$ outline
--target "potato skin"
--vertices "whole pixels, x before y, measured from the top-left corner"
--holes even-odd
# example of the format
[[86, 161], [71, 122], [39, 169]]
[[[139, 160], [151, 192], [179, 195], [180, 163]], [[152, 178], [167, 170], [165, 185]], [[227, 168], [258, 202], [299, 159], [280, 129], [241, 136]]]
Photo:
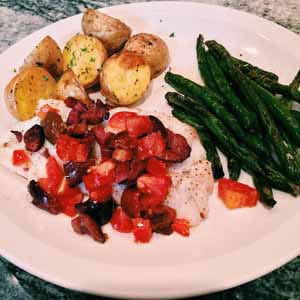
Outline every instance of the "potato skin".
[[159, 37], [155, 35], [146, 33], [141, 33], [133, 36], [128, 40], [124, 47], [124, 50], [132, 51], [142, 56], [151, 69], [151, 78], [154, 78], [161, 74], [167, 67], [169, 63], [169, 51], [167, 46], [165, 42]]
[[77, 34], [70, 39], [67, 43], [63, 50], [64, 64], [64, 70], [71, 69], [74, 73], [78, 79], [81, 85], [86, 88], [94, 85], [98, 80], [99, 73], [103, 63], [107, 57], [107, 52], [101, 41], [94, 37], [81, 34]]
[[92, 9], [88, 9], [84, 14], [82, 20], [82, 29], [85, 34], [93, 36], [100, 39], [110, 55], [121, 49], [122, 47], [129, 38], [131, 34], [131, 29], [125, 24], [118, 19], [111, 17], [96, 10]]
[[63, 56], [61, 50], [55, 41], [49, 36], [44, 37], [39, 43], [25, 59], [23, 64], [20, 69], [21, 70], [26, 69], [24, 68], [32, 67], [36, 66], [45, 68], [52, 76], [56, 78], [60, 76], [63, 72]]
[[32, 118], [35, 114], [36, 107], [39, 100], [43, 98], [52, 98], [56, 83], [54, 79], [51, 75], [46, 69], [39, 67], [28, 67], [15, 76], [8, 84], [5, 89], [4, 95], [4, 99], [7, 107], [10, 113], [16, 118], [21, 121], [26, 120]]
[[133, 52], [127, 51], [122, 51], [121, 53], [115, 54], [106, 60], [100, 74], [100, 79], [101, 93], [106, 97], [108, 101], [115, 105], [129, 105], [141, 99], [144, 95], [149, 85], [151, 78], [151, 69], [141, 56]]
[[88, 95], [76, 76], [75, 76], [74, 72], [70, 69], [68, 69], [68, 70], [64, 72], [59, 81], [57, 82], [54, 94], [54, 98], [60, 99], [61, 100], [65, 100], [70, 97], [71, 97], [80, 101], [88, 105], [92, 103]]

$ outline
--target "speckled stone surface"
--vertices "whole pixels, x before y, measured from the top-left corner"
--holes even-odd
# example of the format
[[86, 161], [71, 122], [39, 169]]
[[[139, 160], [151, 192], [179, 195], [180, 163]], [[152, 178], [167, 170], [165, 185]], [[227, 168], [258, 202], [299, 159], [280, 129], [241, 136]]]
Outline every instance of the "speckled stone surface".
[[[62, 18], [76, 14], [83, 11], [88, 7], [95, 8], [107, 6], [122, 3], [135, 2], [137, 1], [106, 0], [108, 1], [84, 0], [27, 0], [23, 1], [11, 0], [0, 0], [0, 52], [30, 33]], [[202, 297], [201, 300], [300, 300], [300, 258], [296, 258], [291, 262], [270, 274], [252, 282], [244, 285], [224, 292]], [[0, 257], [0, 300], [42, 300], [46, 299], [57, 300], [102, 300], [107, 298], [98, 297], [82, 294], [59, 287], [43, 281], [25, 272], [8, 262], [4, 259]], [[222, 5], [238, 9], [258, 15], [275, 22], [297, 33], [300, 33], [300, 0], [198, 0], [201, 2]]]

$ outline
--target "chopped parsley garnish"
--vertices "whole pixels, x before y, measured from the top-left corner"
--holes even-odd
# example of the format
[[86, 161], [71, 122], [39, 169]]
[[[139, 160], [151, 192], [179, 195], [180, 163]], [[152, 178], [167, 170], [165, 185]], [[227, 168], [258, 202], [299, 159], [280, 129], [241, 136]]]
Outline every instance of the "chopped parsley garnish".
[[170, 38], [175, 36], [175, 33], [173, 31], [169, 36]]
[[14, 68], [13, 71], [15, 74], [17, 72], [16, 68]]
[[96, 61], [95, 57], [91, 57], [90, 60], [90, 62], [95, 62]]
[[43, 80], [48, 81], [48, 77], [44, 75], [43, 76]]
[[83, 52], [87, 52], [87, 48], [85, 47], [86, 48], [81, 48], [82, 53]]

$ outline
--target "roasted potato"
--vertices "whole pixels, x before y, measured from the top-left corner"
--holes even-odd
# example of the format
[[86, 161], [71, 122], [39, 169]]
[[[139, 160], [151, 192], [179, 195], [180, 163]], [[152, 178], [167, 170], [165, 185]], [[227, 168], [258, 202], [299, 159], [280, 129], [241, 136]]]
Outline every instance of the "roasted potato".
[[129, 105], [141, 99], [145, 93], [149, 85], [151, 77], [151, 71], [149, 65], [145, 63], [144, 59], [139, 55], [133, 52], [127, 51], [122, 51], [121, 53], [115, 54], [106, 60], [101, 71], [100, 78], [101, 93], [113, 104], [122, 105]]
[[23, 121], [31, 118], [34, 116], [38, 100], [43, 99], [52, 98], [56, 83], [54, 79], [51, 75], [46, 69], [39, 67], [28, 67], [15, 76], [9, 83], [5, 88], [4, 97], [7, 107], [11, 114], [16, 118]]
[[94, 37], [81, 34], [77, 34], [68, 41], [63, 51], [64, 65], [64, 70], [72, 69], [74, 73], [83, 87], [87, 88], [93, 86], [98, 80], [99, 73], [103, 63], [107, 57], [107, 52], [101, 41]]
[[54, 94], [54, 97], [58, 99], [65, 100], [70, 97], [74, 98], [88, 105], [91, 104], [91, 101], [85, 90], [74, 73], [71, 69], [68, 69], [68, 70], [64, 72], [59, 81], [57, 82]]
[[121, 49], [129, 38], [131, 34], [131, 29], [125, 24], [118, 19], [111, 17], [96, 10], [88, 9], [84, 14], [82, 20], [82, 29], [85, 34], [93, 36], [101, 40], [103, 44], [107, 50], [109, 54], [113, 54], [115, 52]]
[[61, 50], [57, 44], [50, 36], [46, 36], [32, 51], [27, 57], [24, 61], [24, 63], [21, 67], [20, 70], [30, 67], [36, 66], [45, 68], [54, 78], [59, 77], [63, 72], [63, 56]]
[[141, 33], [133, 36], [128, 40], [124, 47], [124, 50], [132, 51], [142, 56], [151, 69], [151, 78], [157, 77], [159, 75], [165, 70], [169, 63], [169, 51], [167, 46], [165, 42], [159, 37], [155, 35], [146, 33]]

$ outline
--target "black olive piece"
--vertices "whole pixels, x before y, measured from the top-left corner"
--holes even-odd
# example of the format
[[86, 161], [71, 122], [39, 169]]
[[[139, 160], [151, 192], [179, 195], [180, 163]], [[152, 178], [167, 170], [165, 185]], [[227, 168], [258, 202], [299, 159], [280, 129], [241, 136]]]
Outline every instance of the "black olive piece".
[[114, 200], [112, 198], [103, 203], [95, 202], [90, 199], [89, 200], [82, 203], [79, 203], [75, 205], [76, 210], [80, 213], [86, 214], [90, 216], [99, 226], [101, 226], [107, 223], [111, 220], [112, 215], [117, 206]]
[[43, 128], [40, 125], [36, 124], [26, 131], [24, 135], [24, 141], [26, 150], [30, 151], [31, 152], [35, 152], [41, 149], [44, 144], [45, 140], [45, 136]]
[[44, 210], [52, 214], [59, 214], [62, 210], [56, 198], [53, 197], [46, 193], [35, 180], [31, 180], [28, 185], [28, 190], [33, 199], [32, 203], [39, 208]]
[[91, 163], [89, 162], [75, 162], [72, 161], [65, 163], [63, 166], [65, 177], [70, 187], [74, 187], [80, 183], [82, 182], [82, 178], [85, 174], [86, 175], [88, 169], [91, 165]]

